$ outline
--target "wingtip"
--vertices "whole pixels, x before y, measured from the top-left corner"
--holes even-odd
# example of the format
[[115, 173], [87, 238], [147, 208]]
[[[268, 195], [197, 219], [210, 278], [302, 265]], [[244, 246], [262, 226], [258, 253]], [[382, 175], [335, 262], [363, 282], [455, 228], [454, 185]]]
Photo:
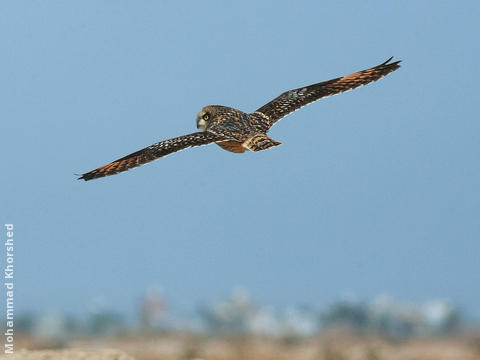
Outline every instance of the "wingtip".
[[381, 66], [384, 65], [391, 65], [389, 66], [394, 65], [395, 67], [395, 65], [399, 67], [400, 66], [399, 63], [403, 61], [401, 60], [397, 60], [391, 63], [390, 62], [394, 57], [395, 56], [391, 56], [390, 58], [383, 63], [382, 62]]
[[393, 56], [392, 56], [381, 65], [385, 65], [388, 64], [393, 58]]
[[85, 177], [86, 174], [75, 174], [73, 175], [78, 176], [77, 180], [82, 180], [87, 181], [90, 180]]

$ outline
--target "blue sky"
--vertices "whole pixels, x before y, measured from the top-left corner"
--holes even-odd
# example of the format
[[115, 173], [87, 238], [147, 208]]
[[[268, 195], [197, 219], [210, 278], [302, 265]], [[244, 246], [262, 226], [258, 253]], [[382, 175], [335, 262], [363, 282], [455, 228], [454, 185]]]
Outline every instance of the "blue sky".
[[[450, 299], [479, 317], [480, 202], [479, 187], [480, 122], [478, 117], [479, 51], [477, 34], [480, 4], [474, 1], [404, 2], [255, 2], [60, 1], [38, 2], [3, 2], [0, 13], [0, 117], [2, 165], [0, 222], [15, 224], [16, 310], [84, 312], [92, 298], [103, 297], [108, 306], [128, 314], [138, 297], [154, 284], [160, 286], [172, 304], [179, 307], [225, 298], [236, 285], [248, 288], [256, 301], [279, 305], [308, 303], [322, 306], [349, 292], [362, 300], [386, 293], [402, 301], [418, 302], [433, 298]], [[251, 112], [286, 90], [352, 73], [381, 63], [392, 55], [403, 60], [402, 68], [375, 84], [312, 104], [279, 122], [269, 135], [284, 145], [262, 153], [231, 154], [214, 145], [185, 151], [120, 175], [86, 183], [75, 179], [74, 173], [82, 173], [161, 140], [196, 131], [195, 116], [205, 104], [222, 104]]]

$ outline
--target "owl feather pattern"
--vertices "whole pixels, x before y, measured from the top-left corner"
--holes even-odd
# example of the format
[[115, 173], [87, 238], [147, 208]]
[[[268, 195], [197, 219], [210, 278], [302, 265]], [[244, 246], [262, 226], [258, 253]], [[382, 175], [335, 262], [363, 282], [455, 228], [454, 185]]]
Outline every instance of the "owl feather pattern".
[[319, 99], [338, 94], [351, 90], [378, 80], [399, 68], [400, 61], [391, 62], [392, 57], [385, 62], [377, 66], [345, 76], [284, 92], [279, 96], [250, 114], [229, 107], [214, 105], [204, 107], [197, 117], [197, 128], [203, 131], [159, 142], [82, 175], [78, 178], [86, 181], [120, 173], [188, 148], [215, 143], [227, 151], [238, 153], [242, 153], [248, 150], [256, 152], [269, 149], [282, 144], [270, 138], [266, 134], [275, 123], [289, 114]]

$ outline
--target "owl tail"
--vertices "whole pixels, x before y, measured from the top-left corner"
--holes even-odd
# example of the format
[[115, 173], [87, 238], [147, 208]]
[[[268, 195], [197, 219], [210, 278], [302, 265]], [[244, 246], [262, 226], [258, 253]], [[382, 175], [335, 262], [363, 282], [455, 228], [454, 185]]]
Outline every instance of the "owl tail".
[[268, 137], [267, 135], [263, 134], [256, 134], [246, 140], [242, 145], [244, 147], [251, 151], [255, 152], [265, 150], [281, 145], [281, 143], [274, 140]]

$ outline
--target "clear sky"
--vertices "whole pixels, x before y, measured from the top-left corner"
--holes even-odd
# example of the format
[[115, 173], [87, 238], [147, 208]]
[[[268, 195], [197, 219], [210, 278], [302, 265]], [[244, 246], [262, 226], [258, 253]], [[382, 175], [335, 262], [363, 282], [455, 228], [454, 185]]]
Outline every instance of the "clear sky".
[[[403, 301], [420, 302], [432, 298], [449, 299], [480, 317], [480, 171], [479, 66], [478, 25], [480, 1], [393, 2], [377, 1], [267, 1], [217, 2], [103, 1], [2, 2], [0, 13], [0, 73], [1, 195], [0, 222], [15, 224], [16, 310], [84, 312], [92, 298], [101, 296], [115, 310], [129, 313], [138, 297], [154, 284], [160, 286], [172, 304], [180, 307], [225, 298], [235, 286], [244, 286], [260, 303], [325, 305], [347, 293], [365, 300], [384, 293]], [[85, 172], [158, 141], [196, 131], [195, 116], [205, 104], [222, 104], [251, 112], [284, 91], [347, 74], [379, 64], [391, 56], [403, 60], [401, 69], [374, 84], [309, 105], [278, 123], [269, 135], [284, 144], [268, 152], [232, 154], [214, 145], [182, 152], [122, 174], [86, 183], [72, 175]], [[0, 253], [0, 266], [6, 258]]]

